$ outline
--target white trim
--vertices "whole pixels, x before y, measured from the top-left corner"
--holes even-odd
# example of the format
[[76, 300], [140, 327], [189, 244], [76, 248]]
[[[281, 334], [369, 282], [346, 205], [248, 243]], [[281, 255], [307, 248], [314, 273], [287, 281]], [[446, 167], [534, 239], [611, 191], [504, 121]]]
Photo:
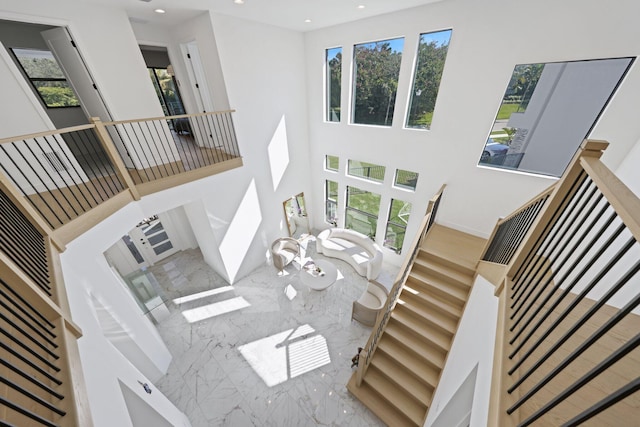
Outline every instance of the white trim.
[[31, 88], [25, 77], [20, 71], [1, 41], [0, 42], [0, 55], [7, 65], [8, 69], [10, 70], [19, 86], [34, 106], [36, 110], [49, 130], [56, 130], [55, 126], [51, 120], [42, 104]]

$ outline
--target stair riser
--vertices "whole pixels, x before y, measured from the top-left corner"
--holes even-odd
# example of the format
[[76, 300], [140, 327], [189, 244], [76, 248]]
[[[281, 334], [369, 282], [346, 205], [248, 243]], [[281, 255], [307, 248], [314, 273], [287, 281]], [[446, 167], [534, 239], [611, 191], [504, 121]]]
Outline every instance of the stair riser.
[[414, 303], [421, 306], [426, 310], [430, 310], [457, 322], [461, 315], [457, 314], [458, 310], [452, 305], [446, 304], [451, 307], [450, 310], [446, 309], [432, 301], [426, 298], [423, 298], [420, 294], [416, 295], [411, 292], [407, 291], [403, 291], [399, 299], [409, 302]]
[[[393, 396], [385, 397], [383, 393], [379, 393], [385, 400], [389, 401], [389, 403], [395, 406], [392, 401], [401, 397], [403, 399], [410, 399], [413, 405], [420, 407], [425, 413], [427, 408], [427, 402], [412, 393], [397, 383], [391, 378], [382, 371], [372, 364], [369, 369], [376, 372], [376, 374], [381, 376], [386, 381], [393, 386], [387, 388], [391, 390], [396, 389], [392, 395]], [[376, 387], [376, 390], [381, 390], [381, 387]], [[428, 387], [426, 385], [422, 387], [425, 389]]]
[[433, 346], [439, 351], [447, 352], [449, 349], [451, 344], [451, 340], [446, 337], [442, 336], [437, 330], [428, 330], [423, 332], [419, 329], [414, 329], [413, 325], [405, 323], [404, 319], [399, 319], [397, 314], [393, 313], [391, 318], [393, 322], [397, 322], [402, 328], [413, 329], [413, 333], [417, 335], [423, 340]]
[[410, 275], [407, 283], [412, 287], [420, 291], [433, 295], [442, 300], [450, 304], [454, 307], [460, 309], [464, 306], [464, 301], [457, 295], [461, 294], [454, 295], [439, 287], [433, 286], [426, 282], [420, 278]]
[[425, 317], [419, 312], [406, 305], [402, 305], [398, 304], [396, 307], [396, 310], [400, 310], [406, 313], [410, 316], [415, 320], [430, 327], [432, 327], [442, 333], [448, 336], [453, 336], [455, 329], [455, 323], [452, 331], [449, 326], [443, 322], [439, 321], [434, 315], [429, 318]]
[[425, 259], [430, 261], [447, 267], [453, 270], [463, 274], [467, 276], [472, 276], [475, 274], [475, 270], [463, 265], [459, 264], [453, 260], [443, 256], [430, 252], [427, 248], [426, 250], [422, 249], [418, 256], [419, 259]]
[[[385, 376], [388, 380], [406, 391], [411, 395], [419, 402], [425, 404], [430, 403], [434, 390], [434, 386], [423, 381], [410, 371], [403, 369], [398, 372], [399, 366], [396, 361], [381, 351], [373, 359], [369, 369], [374, 367]], [[388, 366], [393, 363], [393, 369]]]
[[[399, 355], [397, 351], [393, 352], [394, 348], [389, 348], [390, 343], [386, 343], [389, 344], [384, 348], [378, 347], [379, 355], [381, 355], [392, 362], [395, 367], [401, 366], [403, 371], [409, 373], [412, 377], [414, 382], [423, 390], [432, 392], [436, 387], [439, 376], [441, 370], [436, 369], [425, 363], [423, 365], [415, 365], [414, 359], [409, 360]], [[413, 370], [411, 366], [414, 366]]]
[[385, 401], [369, 386], [364, 381], [360, 387], [355, 386], [355, 382], [352, 377], [347, 386], [347, 389], [362, 402], [379, 418], [388, 425], [409, 426], [416, 425], [407, 417], [403, 414], [397, 411], [392, 413], [392, 409], [381, 403]]
[[[397, 345], [405, 350], [412, 355], [413, 358], [417, 361], [424, 363], [437, 372], [439, 372], [442, 368], [442, 366], [438, 366], [438, 361], [440, 365], [444, 365], [444, 356], [439, 356], [436, 362], [430, 357], [425, 357], [425, 354], [421, 353], [419, 347], [413, 346], [409, 343], [400, 340], [390, 335], [387, 338], [395, 345]], [[444, 353], [437, 347], [432, 347], [431, 353], [439, 354]], [[419, 340], [421, 338], [416, 335], [416, 340]], [[393, 355], [388, 353], [391, 358]]]
[[471, 277], [462, 275], [452, 270], [430, 264], [421, 264], [418, 259], [413, 266], [413, 271], [416, 271], [428, 277], [432, 277], [436, 280], [448, 283], [460, 289], [467, 289], [471, 284]]
[[[373, 371], [362, 380], [383, 399], [388, 405], [392, 407], [398, 412], [403, 414], [416, 424], [420, 422], [421, 415], [417, 415], [416, 412], [421, 413], [426, 413], [427, 407], [414, 400], [411, 396], [396, 388], [390, 383], [378, 380], [374, 380], [376, 372]], [[406, 408], [408, 407], [412, 409], [411, 413], [407, 413], [407, 411], [403, 409], [402, 405]]]

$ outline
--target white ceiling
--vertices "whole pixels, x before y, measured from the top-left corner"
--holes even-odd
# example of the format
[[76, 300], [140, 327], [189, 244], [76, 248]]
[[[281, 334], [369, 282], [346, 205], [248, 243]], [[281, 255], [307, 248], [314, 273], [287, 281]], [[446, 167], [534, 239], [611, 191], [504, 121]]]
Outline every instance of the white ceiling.
[[[135, 22], [165, 25], [176, 25], [207, 10], [221, 14], [233, 16], [298, 31], [309, 31], [355, 20], [435, 2], [443, 0], [244, 0], [244, 4], [237, 4], [232, 0], [153, 0], [149, 2], [138, 0], [80, 0], [125, 9], [131, 20]], [[160, 8], [167, 12], [161, 15], [153, 11]], [[361, 4], [365, 8], [358, 8]], [[308, 18], [312, 22], [305, 22]]]

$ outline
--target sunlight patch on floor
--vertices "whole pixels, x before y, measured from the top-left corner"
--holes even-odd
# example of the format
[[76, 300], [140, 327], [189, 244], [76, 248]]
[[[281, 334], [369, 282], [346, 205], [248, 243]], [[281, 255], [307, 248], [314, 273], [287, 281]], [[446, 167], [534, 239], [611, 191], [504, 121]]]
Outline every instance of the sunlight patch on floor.
[[235, 289], [231, 286], [226, 286], [217, 288], [182, 297], [177, 298], [172, 301], [174, 304], [179, 305], [189, 302], [215, 295], [229, 291]]
[[182, 314], [189, 323], [193, 323], [214, 317], [223, 314], [249, 307], [251, 305], [242, 296], [233, 298], [196, 308], [182, 311]]
[[271, 387], [330, 363], [331, 362], [326, 339], [315, 331], [310, 325], [306, 324], [294, 329], [290, 329], [238, 347], [241, 353], [254, 370], [263, 380], [267, 386]]
[[294, 287], [290, 284], [285, 287], [285, 291], [284, 292], [288, 299], [291, 300], [292, 300], [296, 297], [297, 293], [297, 292]]

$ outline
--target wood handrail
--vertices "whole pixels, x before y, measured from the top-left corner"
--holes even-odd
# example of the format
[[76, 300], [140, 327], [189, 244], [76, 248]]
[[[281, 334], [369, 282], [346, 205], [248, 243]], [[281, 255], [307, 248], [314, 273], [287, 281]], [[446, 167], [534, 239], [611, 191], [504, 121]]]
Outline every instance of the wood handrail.
[[518, 249], [510, 262], [507, 277], [513, 277], [522, 262], [535, 243], [537, 239], [542, 233], [545, 226], [551, 219], [555, 211], [563, 202], [562, 197], [556, 197], [558, 194], [563, 195], [567, 194], [577, 177], [584, 172], [580, 165], [581, 157], [590, 157], [599, 159], [608, 145], [606, 141], [590, 140], [585, 140], [569, 164], [560, 180], [554, 185], [553, 190], [549, 196], [550, 200], [543, 208], [536, 219], [533, 223], [524, 242]]
[[168, 116], [163, 116], [147, 118], [112, 121], [102, 122], [105, 125], [114, 125], [131, 123], [151, 121], [160, 120], [168, 120], [193, 117], [217, 115], [236, 112], [233, 108], [229, 110], [225, 110], [210, 112], [197, 113], [191, 114], [187, 114]]
[[498, 220], [498, 225], [503, 223], [516, 216], [521, 212], [525, 210], [536, 203], [541, 199], [551, 194], [555, 188], [556, 182], [550, 186], [528, 201], [515, 210], [510, 214], [505, 217]]
[[581, 159], [581, 165], [620, 217], [637, 241], [640, 241], [640, 199], [597, 158], [588, 157]]
[[0, 144], [8, 143], [25, 140], [43, 137], [68, 133], [80, 131], [90, 129], [96, 126], [93, 124], [87, 124], [85, 125], [81, 125], [59, 129], [52, 130], [35, 133], [28, 134], [4, 138], [0, 139]]

